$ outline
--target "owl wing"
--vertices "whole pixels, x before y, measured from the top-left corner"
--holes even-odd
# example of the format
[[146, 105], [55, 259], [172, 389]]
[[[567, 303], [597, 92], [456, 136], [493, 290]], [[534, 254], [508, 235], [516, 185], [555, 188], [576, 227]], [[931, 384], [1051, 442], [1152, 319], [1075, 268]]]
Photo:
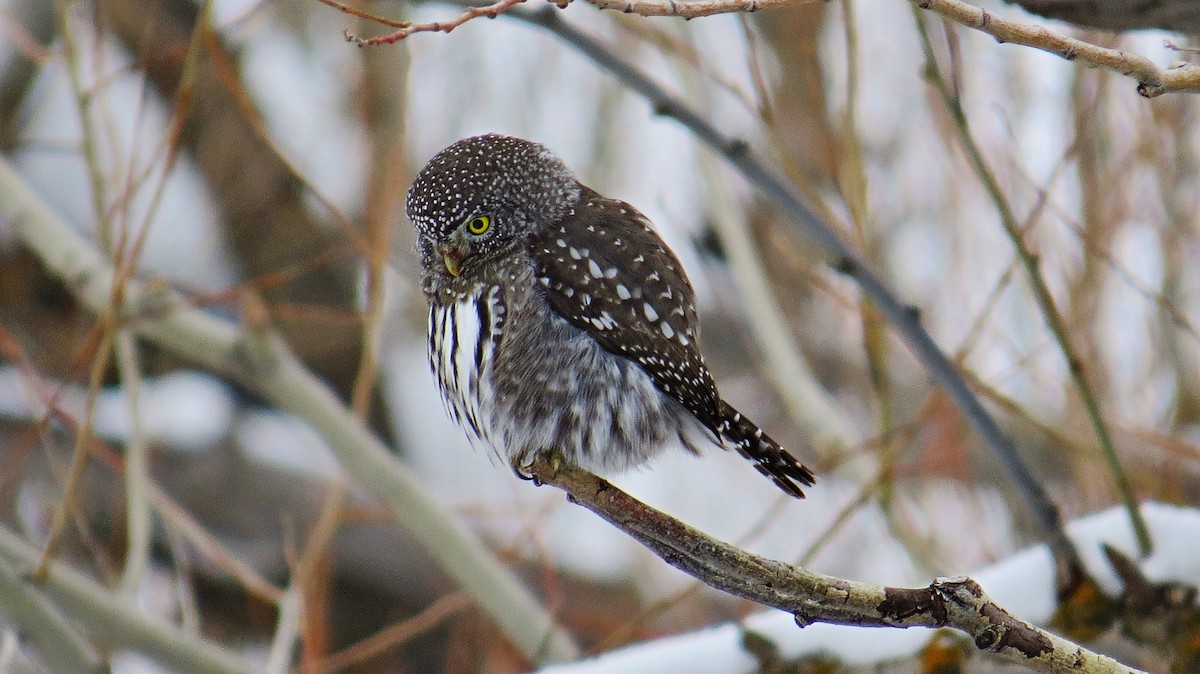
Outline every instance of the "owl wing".
[[537, 266], [538, 279], [551, 308], [574, 326], [587, 333], [609, 352], [638, 363], [662, 392], [678, 401], [715, 434], [720, 420], [721, 401], [712, 378], [697, 347], [698, 326], [693, 291], [677, 258], [654, 232], [647, 218], [627, 203], [603, 197], [585, 187], [579, 205], [556, 226], [549, 227], [531, 240], [531, 251]]

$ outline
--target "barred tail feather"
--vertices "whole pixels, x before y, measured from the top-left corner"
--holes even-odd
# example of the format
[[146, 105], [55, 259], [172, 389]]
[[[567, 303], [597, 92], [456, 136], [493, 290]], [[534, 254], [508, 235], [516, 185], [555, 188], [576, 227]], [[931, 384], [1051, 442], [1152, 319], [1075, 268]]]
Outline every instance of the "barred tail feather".
[[760, 473], [769, 478], [782, 490], [797, 499], [804, 498], [803, 486], [812, 486], [815, 482], [814, 474], [752, 422], [727, 403], [721, 400], [720, 422], [716, 433], [726, 445], [734, 449], [745, 458], [753, 462], [754, 466]]

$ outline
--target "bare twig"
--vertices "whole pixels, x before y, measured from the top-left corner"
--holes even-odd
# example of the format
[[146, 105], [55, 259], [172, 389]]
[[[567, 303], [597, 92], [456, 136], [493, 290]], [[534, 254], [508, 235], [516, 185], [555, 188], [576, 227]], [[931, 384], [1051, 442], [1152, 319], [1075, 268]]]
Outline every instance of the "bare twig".
[[117, 334], [116, 346], [117, 360], [123, 385], [126, 389], [130, 431], [125, 453], [125, 480], [127, 543], [120, 587], [122, 595], [128, 598], [134, 597], [149, 564], [153, 524], [148, 493], [149, 471], [149, 448], [144, 429], [141, 402], [142, 377], [138, 349], [134, 335], [129, 330], [120, 330]]
[[[914, 10], [930, 81], [950, 114], [964, 150], [979, 180], [996, 207], [1003, 228], [1024, 268], [1036, 302], [1051, 333], [1061, 352], [1116, 486], [1128, 513], [1142, 554], [1150, 554], [1152, 545], [1147, 526], [1141, 517], [1128, 477], [1120, 464], [1112, 438], [1098, 401], [1085, 373], [1083, 363], [1068, 331], [1066, 323], [1040, 270], [1040, 260], [1027, 242], [1017, 218], [995, 175], [991, 170], [973, 136], [959, 97], [953, 91], [938, 67], [929, 35], [920, 14]], [[1060, 591], [1071, 589], [1060, 582]]]
[[567, 491], [571, 501], [585, 507], [639, 541], [666, 562], [717, 589], [751, 601], [792, 613], [800, 628], [816, 622], [847, 625], [882, 627], [948, 627], [970, 635], [977, 648], [1036, 671], [1067, 674], [1129, 674], [1139, 671], [1088, 650], [1023, 621], [993, 602], [975, 581], [966, 577], [938, 578], [925, 588], [896, 588], [862, 583], [825, 575], [749, 553], [707, 535], [640, 502], [593, 474], [539, 458], [530, 468], [535, 480]]
[[[144, 497], [154, 507], [166, 526], [168, 538], [173, 536], [181, 543], [185, 541], [206, 558], [238, 581], [248, 593], [269, 602], [279, 602], [283, 592], [263, 578], [252, 566], [233, 554], [207, 530], [182, 508], [153, 481], [146, 476], [145, 483], [139, 487], [145, 489]], [[82, 422], [59, 408], [56, 399], [62, 390], [52, 394], [49, 383], [42, 381], [38, 372], [33, 368], [22, 366], [29, 361], [20, 351], [13, 337], [0, 324], [0, 353], [17, 363], [24, 377], [32, 384], [31, 388], [45, 410], [45, 418], [54, 420], [78, 437], [82, 432]], [[131, 470], [129, 452], [123, 460], [96, 438], [95, 456], [120, 474]], [[129, 597], [128, 586], [122, 581], [123, 594]]]
[[[1110, 70], [1136, 79], [1138, 94], [1151, 99], [1166, 93], [1200, 92], [1200, 66], [1181, 63], [1165, 69], [1158, 67], [1146, 56], [1108, 48], [1058, 34], [1038, 25], [1024, 24], [1000, 18], [986, 10], [958, 0], [910, 0], [916, 7], [936, 13], [944, 18], [991, 35], [999, 41], [1036, 48], [1085, 65]], [[815, 0], [586, 0], [597, 8], [645, 16], [672, 16], [688, 19], [725, 13], [748, 13], [806, 3]], [[397, 28], [396, 32], [371, 38], [358, 38], [347, 33], [346, 38], [361, 46], [393, 43], [418, 32], [448, 32], [474, 18], [485, 16], [493, 18], [525, 0], [503, 0], [481, 7], [470, 7], [454, 19], [442, 22], [417, 23], [384, 19], [332, 0], [318, 1], [347, 13]], [[563, 9], [571, 0], [554, 0], [554, 4]]]
[[27, 580], [23, 579], [8, 559], [0, 558], [0, 604], [7, 619], [20, 628], [22, 641], [28, 644], [47, 668], [52, 671], [65, 672], [102, 672], [105, 668], [103, 663], [88, 644], [55, 606]]
[[275, 634], [268, 652], [267, 662], [262, 666], [264, 674], [281, 674], [291, 671], [292, 654], [300, 633], [304, 616], [303, 583], [298, 581], [292, 583], [284, 593], [278, 605], [278, 615]]
[[380, 656], [433, 628], [471, 605], [470, 597], [461, 591], [440, 598], [419, 614], [388, 627], [369, 638], [332, 655], [317, 663], [315, 667], [317, 671], [329, 673], [341, 671]]
[[[420, 23], [405, 21], [396, 21], [377, 16], [348, 6], [335, 0], [318, 0], [326, 5], [360, 18], [397, 28], [394, 32], [364, 39], [346, 31], [346, 40], [353, 42], [361, 47], [396, 43], [415, 33], [426, 32], [443, 32], [448, 33], [470, 20], [483, 16], [492, 19], [526, 0], [498, 0], [492, 4], [481, 6], [470, 6], [455, 18], [447, 21]], [[564, 8], [570, 0], [559, 0], [558, 7]]]
[[[42, 591], [60, 610], [89, 631], [94, 638], [113, 646], [142, 652], [172, 671], [220, 674], [250, 674], [260, 668], [219, 647], [205, 642], [170, 625], [168, 621], [145, 615], [141, 610], [60, 563], [51, 561]], [[39, 553], [17, 535], [6, 528], [0, 527], [0, 556], [16, 567], [31, 567], [37, 560]], [[60, 669], [56, 667], [54, 671], [89, 671], [75, 668]]]
[[755, 343], [762, 351], [767, 376], [783, 399], [788, 413], [812, 434], [812, 442], [820, 452], [841, 451], [860, 441], [848, 412], [831, 394], [824, 390], [806, 358], [795, 342], [772, 293], [767, 275], [761, 264], [753, 239], [744, 218], [739, 215], [715, 169], [718, 165], [711, 156], [701, 156], [698, 166], [708, 184], [706, 204], [713, 214], [712, 222], [732, 271], [733, 283], [740, 297], [740, 307], [755, 328]]
[[751, 13], [761, 10], [808, 3], [816, 0], [586, 0], [591, 4], [599, 8], [647, 16], [672, 16], [688, 19], [724, 13], [733, 13], [738, 12]]
[[1107, 48], [1058, 34], [1041, 26], [1018, 23], [1001, 18], [986, 10], [958, 0], [911, 0], [916, 7], [933, 12], [946, 19], [986, 33], [1003, 43], [1011, 43], [1036, 48], [1085, 65], [1113, 71], [1133, 78], [1138, 82], [1137, 90], [1140, 95], [1151, 98], [1167, 93], [1200, 92], [1200, 66], [1184, 64], [1162, 70], [1145, 56], [1120, 50]]

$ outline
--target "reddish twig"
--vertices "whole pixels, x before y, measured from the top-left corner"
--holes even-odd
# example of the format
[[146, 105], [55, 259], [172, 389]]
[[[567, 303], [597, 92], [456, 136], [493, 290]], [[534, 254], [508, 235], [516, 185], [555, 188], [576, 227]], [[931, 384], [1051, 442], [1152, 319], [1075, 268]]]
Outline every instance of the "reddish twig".
[[[470, 20], [483, 16], [493, 19], [505, 11], [526, 1], [524, 0], [498, 0], [492, 4], [468, 8], [452, 20], [422, 23], [392, 20], [353, 8], [334, 0], [318, 0], [322, 3], [348, 14], [384, 25], [396, 28], [392, 33], [366, 38], [357, 37], [346, 30], [345, 38], [361, 47], [395, 43], [415, 33], [426, 32], [443, 32], [448, 33]], [[565, 8], [570, 0], [550, 0], [560, 8]]]

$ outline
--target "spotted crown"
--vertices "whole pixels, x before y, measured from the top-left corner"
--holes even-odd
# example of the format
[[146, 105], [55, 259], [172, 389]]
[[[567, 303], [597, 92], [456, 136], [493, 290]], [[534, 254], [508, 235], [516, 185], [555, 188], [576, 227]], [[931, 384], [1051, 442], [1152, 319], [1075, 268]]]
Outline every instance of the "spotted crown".
[[496, 134], [488, 134], [463, 139], [437, 153], [418, 174], [408, 193], [406, 207], [410, 218], [422, 236], [441, 240], [466, 219], [479, 213], [493, 211], [510, 215], [514, 228], [525, 229], [537, 224], [558, 220], [578, 198], [579, 184], [563, 162], [542, 145], [518, 138]]

